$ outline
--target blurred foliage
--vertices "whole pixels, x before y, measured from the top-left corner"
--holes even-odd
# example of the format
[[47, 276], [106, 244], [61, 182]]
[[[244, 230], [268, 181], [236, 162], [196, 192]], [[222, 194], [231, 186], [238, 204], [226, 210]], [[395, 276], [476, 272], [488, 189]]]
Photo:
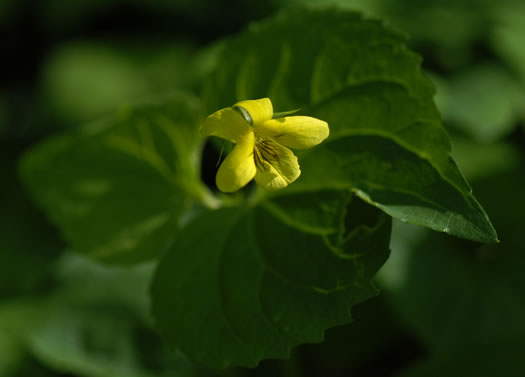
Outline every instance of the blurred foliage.
[[[52, 265], [62, 248], [63, 244], [56, 231], [48, 222], [45, 216], [36, 209], [32, 201], [25, 195], [25, 191], [16, 174], [16, 165], [12, 163], [21, 147], [12, 142], [0, 141], [0, 196], [2, 200], [2, 215], [0, 219], [0, 299], [27, 293], [40, 291], [52, 275]], [[25, 279], [19, 279], [22, 275]]]
[[149, 98], [156, 98], [163, 94], [168, 94], [175, 89], [193, 92], [199, 91], [196, 85], [209, 70], [208, 66], [213, 60], [213, 49], [205, 50], [196, 54], [195, 48], [188, 43], [155, 41], [154, 43], [138, 40], [133, 42], [117, 43], [101, 43], [77, 42], [58, 48], [48, 59], [44, 66], [42, 84], [42, 97], [60, 123], [69, 126], [105, 115], [121, 105], [147, 102]]
[[180, 218], [191, 205], [203, 196], [205, 189], [199, 180], [199, 168], [196, 163], [201, 146], [198, 136], [198, 129], [194, 127], [200, 115], [199, 103], [195, 98], [179, 94], [160, 104], [154, 103], [148, 106], [123, 108], [119, 114], [87, 125], [71, 133], [50, 139], [34, 148], [23, 158], [20, 171], [25, 183], [38, 203], [60, 229], [65, 239], [77, 250], [106, 263], [135, 263], [155, 258], [173, 238]]
[[500, 66], [493, 64], [484, 64], [471, 69], [450, 79], [440, 87], [445, 94], [444, 102], [441, 107], [445, 122], [469, 135], [472, 138], [484, 142], [496, 141], [510, 134], [522, 115], [525, 101], [525, 93], [521, 84]]
[[[6, 370], [16, 370], [17, 361], [26, 363], [29, 357], [58, 372], [65, 372], [80, 376], [106, 376], [110, 377], [147, 376], [189, 376], [194, 368], [181, 356], [168, 352], [153, 332], [148, 313], [148, 287], [153, 265], [143, 265], [135, 268], [119, 269], [106, 268], [71, 253], [66, 253], [57, 264], [57, 289], [38, 298], [4, 301], [0, 308], [0, 339], [9, 352], [3, 353], [2, 362], [11, 362], [5, 366], [0, 364]], [[1, 376], [23, 375], [4, 372]]]
[[48, 298], [39, 310], [40, 314], [34, 326], [27, 335], [30, 349], [37, 359], [56, 370], [73, 373], [83, 376], [106, 376], [110, 377], [125, 376], [178, 376], [177, 372], [163, 371], [164, 354], [157, 340], [151, 334], [148, 318], [148, 300], [147, 295], [149, 280], [153, 266], [144, 265], [140, 267], [124, 270], [115, 270], [107, 269], [74, 255], [67, 254], [61, 261], [58, 271], [60, 282], [60, 289]]
[[[49, 215], [71, 247], [100, 261], [113, 264], [131, 264], [155, 259], [165, 251], [153, 284], [153, 312], [161, 334], [195, 361], [214, 367], [234, 365], [256, 366], [262, 359], [287, 356], [293, 346], [307, 342], [319, 342], [327, 328], [351, 321], [351, 307], [377, 294], [371, 279], [389, 256], [390, 218], [378, 210], [405, 221], [480, 242], [497, 242], [495, 230], [450, 155], [450, 143], [432, 99], [434, 88], [420, 72], [420, 58], [405, 47], [405, 38], [376, 21], [365, 20], [355, 12], [335, 10], [295, 10], [281, 13], [227, 42], [218, 59], [218, 67], [206, 81], [205, 96], [207, 113], [243, 99], [270, 97], [277, 109], [296, 108], [330, 123], [330, 139], [314, 151], [303, 153], [301, 179], [288, 190], [240, 204], [237, 208], [204, 212], [183, 228], [180, 223], [192, 216], [192, 205], [222, 203], [200, 184], [200, 141], [197, 131], [202, 112], [199, 101], [184, 94], [148, 105], [120, 107], [118, 114], [45, 141], [30, 149], [22, 159], [20, 172], [32, 196]], [[103, 99], [99, 104], [115, 105], [104, 98], [121, 98], [133, 89], [123, 86], [135, 76], [107, 57], [88, 61], [83, 57], [66, 66], [88, 68], [72, 76], [60, 63], [49, 81], [70, 87], [54, 97], [73, 100], [66, 108], [78, 108], [87, 92], [75, 98], [67, 93], [93, 86]], [[104, 96], [109, 77], [115, 77], [123, 92]], [[314, 204], [307, 213], [289, 205], [299, 200]], [[103, 64], [110, 70], [93, 83]], [[86, 321], [105, 323], [104, 317]], [[353, 199], [351, 192], [369, 204]], [[114, 358], [129, 359], [127, 353]]]
[[[5, 35], [8, 68], [0, 71], [0, 204], [3, 211], [0, 223], [0, 377], [209, 376], [392, 376], [525, 376], [522, 356], [525, 351], [525, 282], [523, 278], [524, 208], [525, 88], [525, 6], [521, 0], [435, 0], [424, 2], [412, 0], [309, 0], [225, 1], [51, 0], [43, 2], [0, 0], [0, 29]], [[104, 267], [64, 249], [58, 233], [31, 202], [17, 177], [16, 168], [21, 152], [47, 134], [107, 115], [116, 109], [177, 90], [200, 94], [201, 82], [213, 66], [221, 47], [210, 44], [281, 8], [305, 5], [317, 6], [335, 5], [379, 17], [410, 36], [410, 45], [424, 57], [423, 67], [438, 89], [437, 103], [453, 142], [453, 154], [499, 232], [500, 244], [485, 247], [396, 222], [393, 231], [392, 254], [377, 280], [383, 291], [380, 297], [354, 307], [354, 323], [329, 330], [324, 343], [297, 347], [289, 361], [264, 361], [255, 369], [234, 368], [212, 373], [192, 364], [181, 353], [169, 351], [152, 328], [147, 291], [154, 266], [149, 264], [128, 268]], [[53, 177], [54, 164], [49, 164], [41, 175]]]
[[495, 25], [489, 36], [491, 48], [514, 69], [521, 75], [522, 82], [525, 82], [525, 53], [521, 47], [525, 41], [525, 26], [522, 21], [525, 10], [525, 3], [518, 1], [509, 1], [503, 3], [501, 6], [494, 9], [495, 21]]
[[[525, 374], [525, 367], [519, 360], [525, 348], [525, 282], [522, 271], [525, 258], [522, 248], [525, 240], [522, 215], [525, 211], [525, 200], [516, 200], [525, 189], [525, 156], [521, 155], [517, 162], [516, 154], [503, 165], [491, 169], [490, 174], [478, 176], [473, 182], [474, 189], [485, 205], [500, 233], [502, 241], [500, 245], [486, 246], [442, 237], [438, 234], [415, 232], [411, 228], [405, 229], [412, 241], [401, 242], [406, 248], [402, 270], [404, 277], [395, 285], [390, 285], [389, 296], [393, 306], [397, 308], [404, 320], [421, 338], [432, 351], [429, 360], [405, 375], [442, 375], [430, 370], [442, 364], [438, 369], [442, 373], [459, 373], [470, 376], [496, 376], [498, 369], [502, 375], [515, 376]], [[477, 160], [479, 155], [502, 156], [500, 145], [490, 146], [470, 145], [468, 154], [463, 154], [463, 159]], [[468, 372], [463, 366], [476, 361], [484, 361]], [[392, 278], [387, 274], [386, 281]]]

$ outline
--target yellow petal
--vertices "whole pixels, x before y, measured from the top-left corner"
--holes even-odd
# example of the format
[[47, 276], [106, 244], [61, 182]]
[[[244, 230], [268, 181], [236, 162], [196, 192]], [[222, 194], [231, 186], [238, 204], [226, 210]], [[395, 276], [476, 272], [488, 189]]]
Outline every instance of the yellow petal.
[[215, 136], [237, 143], [239, 139], [248, 133], [253, 133], [253, 129], [246, 121], [239, 112], [231, 108], [224, 108], [208, 116], [201, 125], [200, 130], [202, 136]]
[[273, 119], [267, 121], [254, 127], [256, 136], [261, 137], [271, 137], [281, 144], [288, 147], [296, 149], [303, 149], [312, 147], [324, 141], [329, 136], [329, 128], [327, 123], [321, 120], [312, 117], [302, 116], [291, 116], [288, 117]]
[[301, 173], [298, 162], [297, 157], [287, 148], [270, 139], [258, 141], [255, 148], [255, 162], [257, 169], [255, 177], [256, 182], [266, 190], [273, 191], [284, 188], [298, 178]]
[[227, 192], [233, 192], [239, 190], [253, 179], [256, 173], [256, 169], [253, 155], [254, 151], [255, 139], [253, 132], [251, 132], [242, 137], [227, 157], [220, 166], [216, 176], [216, 184], [220, 191]]
[[252, 122], [251, 124], [254, 125], [260, 124], [268, 120], [272, 119], [273, 113], [273, 107], [271, 102], [269, 98], [264, 98], [256, 100], [250, 100], [242, 101], [237, 103], [232, 107], [240, 107], [246, 110], [251, 118]]

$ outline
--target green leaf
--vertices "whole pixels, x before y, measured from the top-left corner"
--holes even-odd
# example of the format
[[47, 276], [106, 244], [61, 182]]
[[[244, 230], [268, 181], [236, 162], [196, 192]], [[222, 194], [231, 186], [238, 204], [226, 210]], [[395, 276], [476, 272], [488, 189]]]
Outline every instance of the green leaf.
[[[209, 112], [229, 106], [239, 100], [270, 97], [277, 112], [301, 107], [306, 114], [328, 121], [331, 135], [320, 148], [309, 151], [308, 160], [300, 159], [302, 174], [297, 182], [290, 186], [290, 190], [301, 191], [302, 182], [317, 182], [316, 189], [351, 188], [372, 204], [406, 221], [481, 242], [496, 242], [497, 236], [486, 214], [472, 195], [470, 187], [450, 156], [451, 147], [449, 138], [441, 124], [440, 115], [433, 101], [434, 87], [420, 72], [420, 57], [407, 49], [405, 37], [387, 28], [378, 21], [365, 20], [355, 13], [332, 10], [296, 10], [282, 13], [270, 21], [258, 24], [230, 42], [225, 50], [219, 65], [208, 86], [207, 95], [207, 108]], [[338, 185], [333, 185], [335, 177]]]
[[344, 137], [327, 142], [302, 160], [303, 177], [292, 190], [310, 191], [326, 187], [351, 187], [361, 198], [383, 210], [390, 215], [405, 221], [481, 242], [494, 242], [495, 233], [483, 210], [472, 195], [464, 196], [445, 181], [431, 164], [402, 148], [393, 141], [372, 135], [368, 135]]
[[75, 249], [107, 263], [132, 263], [156, 257], [174, 235], [181, 213], [197, 199], [201, 198], [203, 191], [198, 179], [197, 155], [200, 151], [197, 122], [200, 113], [198, 105], [192, 98], [177, 96], [168, 101], [137, 108], [124, 109], [114, 117], [91, 124], [76, 132], [55, 137], [31, 149], [22, 161], [21, 174], [33, 197], [60, 229], [64, 237]]
[[[216, 367], [232, 365], [256, 366], [262, 358], [287, 358], [291, 347], [306, 342], [321, 342], [325, 328], [349, 322], [351, 318], [350, 310], [352, 306], [378, 293], [370, 280], [389, 255], [388, 245], [390, 236], [390, 217], [356, 199], [344, 204], [345, 222], [340, 222], [337, 231], [325, 236], [302, 232], [303, 225], [296, 226], [295, 221], [288, 221], [266, 209], [264, 204], [251, 209], [232, 208], [206, 212], [187, 225], [161, 261], [152, 286], [153, 312], [160, 330], [170, 343], [178, 347], [192, 359]], [[358, 222], [361, 216], [374, 218], [373, 226], [367, 226]]]
[[280, 195], [270, 198], [262, 203], [263, 207], [281, 220], [284, 223], [302, 230], [303, 232], [324, 235], [328, 235], [339, 230], [345, 215], [345, 207], [348, 203], [350, 198], [347, 192], [334, 190], [320, 190], [322, 191], [298, 193], [291, 195]]

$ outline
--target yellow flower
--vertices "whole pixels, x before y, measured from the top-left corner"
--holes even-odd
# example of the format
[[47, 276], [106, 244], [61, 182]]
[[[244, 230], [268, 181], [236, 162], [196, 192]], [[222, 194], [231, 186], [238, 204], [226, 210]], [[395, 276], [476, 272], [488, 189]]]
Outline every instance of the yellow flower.
[[301, 173], [297, 158], [288, 147], [296, 149], [304, 149], [317, 145], [327, 138], [329, 134], [328, 123], [315, 118], [303, 116], [287, 116], [273, 119], [274, 114], [272, 104], [269, 98], [254, 100], [248, 100], [239, 102], [232, 107], [222, 109], [208, 116], [201, 126], [200, 131], [203, 136], [216, 136], [230, 141], [236, 144], [232, 151], [220, 166], [216, 176], [217, 187], [224, 192], [233, 192], [239, 190], [253, 179], [266, 190], [276, 190], [284, 188], [298, 178]]

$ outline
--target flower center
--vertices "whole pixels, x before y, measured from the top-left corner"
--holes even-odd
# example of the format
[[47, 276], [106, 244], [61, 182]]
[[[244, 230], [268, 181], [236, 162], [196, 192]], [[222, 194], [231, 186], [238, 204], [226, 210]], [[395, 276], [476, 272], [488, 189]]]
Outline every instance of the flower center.
[[274, 163], [279, 161], [279, 156], [277, 150], [273, 146], [270, 140], [257, 137], [256, 142], [254, 148], [254, 159], [256, 167], [261, 170], [266, 170], [267, 168], [265, 162], [271, 165]]

